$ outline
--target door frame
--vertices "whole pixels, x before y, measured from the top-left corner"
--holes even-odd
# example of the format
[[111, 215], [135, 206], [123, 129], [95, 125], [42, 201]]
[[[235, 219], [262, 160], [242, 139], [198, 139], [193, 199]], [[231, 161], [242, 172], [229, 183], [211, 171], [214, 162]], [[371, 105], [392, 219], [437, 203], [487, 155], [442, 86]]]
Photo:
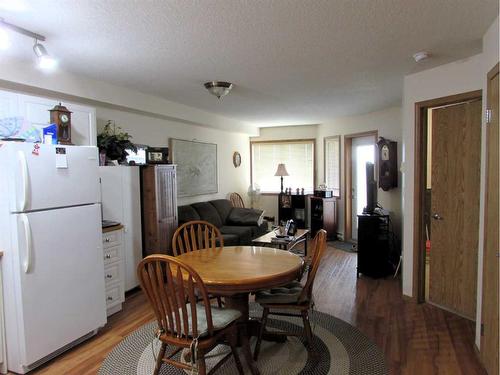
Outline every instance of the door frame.
[[[489, 145], [488, 140], [486, 140], [485, 149], [485, 158], [486, 156], [485, 165], [485, 203], [484, 201], [485, 208], [483, 218], [484, 222], [484, 226], [483, 230], [484, 234], [483, 243], [483, 261], [482, 270], [483, 274], [481, 280], [482, 287], [481, 290], [481, 303], [480, 305], [481, 313], [479, 318], [482, 330], [484, 329], [485, 311], [484, 307], [485, 295], [485, 280], [487, 276], [487, 271], [485, 259], [488, 234], [488, 228], [487, 224], [488, 220], [488, 212], [486, 208], [488, 201], [488, 190], [489, 174], [488, 176], [489, 168]], [[500, 63], [497, 63], [487, 74], [486, 108], [491, 110], [491, 100], [490, 91], [492, 84], [491, 82], [495, 76], [499, 75]], [[488, 359], [487, 354], [485, 354], [485, 336], [481, 332], [480, 343], [480, 354], [482, 365], [491, 365], [491, 363], [486, 363]], [[492, 369], [498, 373], [498, 359], [494, 365], [497, 367]], [[497, 343], [496, 352], [498, 352], [498, 340]], [[488, 130], [486, 130], [486, 136], [488, 136]]]
[[427, 157], [427, 110], [436, 107], [456, 104], [479, 99], [482, 100], [482, 89], [428, 100], [415, 103], [415, 126], [414, 124], [415, 136], [414, 183], [414, 204], [413, 225], [414, 229], [413, 242], [413, 293], [418, 303], [425, 302], [425, 220], [424, 214], [426, 173]]
[[[344, 208], [344, 241], [352, 240], [352, 140], [355, 138], [373, 136], [375, 146], [378, 140], [378, 130], [369, 131], [344, 135]], [[377, 157], [375, 157], [375, 179], [378, 175], [378, 164]]]

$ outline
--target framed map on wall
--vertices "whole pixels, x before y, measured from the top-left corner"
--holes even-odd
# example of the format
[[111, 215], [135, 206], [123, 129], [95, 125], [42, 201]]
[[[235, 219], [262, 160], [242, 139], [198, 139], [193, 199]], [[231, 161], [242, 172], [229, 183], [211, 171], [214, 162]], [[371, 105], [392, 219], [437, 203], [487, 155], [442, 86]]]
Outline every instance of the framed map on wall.
[[218, 193], [217, 155], [217, 145], [212, 143], [206, 143], [194, 141], [190, 141], [170, 138], [170, 147], [172, 158], [172, 162], [177, 165], [177, 190], [179, 198], [205, 194]]

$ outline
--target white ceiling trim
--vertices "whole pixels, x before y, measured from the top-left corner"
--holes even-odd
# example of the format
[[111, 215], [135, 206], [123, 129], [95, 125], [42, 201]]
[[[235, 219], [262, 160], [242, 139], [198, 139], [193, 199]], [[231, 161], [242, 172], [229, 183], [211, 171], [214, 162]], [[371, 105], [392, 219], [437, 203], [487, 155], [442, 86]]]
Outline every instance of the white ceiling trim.
[[100, 106], [152, 117], [193, 125], [212, 128], [230, 132], [243, 133], [252, 136], [260, 133], [257, 126], [215, 114], [196, 108], [177, 103], [158, 97], [146, 94], [100, 81], [82, 77], [61, 70], [47, 74], [43, 74], [31, 64], [13, 59], [7, 60], [3, 59], [0, 71], [0, 86], [9, 90], [22, 91], [31, 94], [58, 98], [95, 106]]

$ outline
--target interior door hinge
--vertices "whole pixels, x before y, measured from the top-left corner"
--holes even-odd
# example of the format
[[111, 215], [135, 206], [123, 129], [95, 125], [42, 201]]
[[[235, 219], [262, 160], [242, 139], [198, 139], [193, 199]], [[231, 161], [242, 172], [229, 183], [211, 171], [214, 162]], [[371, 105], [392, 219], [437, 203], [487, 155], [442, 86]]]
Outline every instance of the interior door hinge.
[[484, 336], [484, 324], [481, 324], [480, 332], [481, 336]]
[[491, 122], [492, 113], [491, 109], [486, 109], [485, 119], [486, 121], [486, 123], [488, 126]]

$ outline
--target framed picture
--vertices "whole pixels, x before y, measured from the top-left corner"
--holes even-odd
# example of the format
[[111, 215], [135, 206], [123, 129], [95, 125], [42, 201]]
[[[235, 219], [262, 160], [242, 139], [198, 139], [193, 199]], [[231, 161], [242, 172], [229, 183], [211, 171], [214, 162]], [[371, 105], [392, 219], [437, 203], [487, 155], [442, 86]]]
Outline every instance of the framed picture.
[[186, 197], [198, 195], [218, 193], [217, 149], [217, 145], [212, 143], [206, 143], [195, 141], [190, 141], [170, 138], [170, 150], [173, 164], [177, 164], [177, 187], [178, 197]]
[[166, 147], [148, 147], [146, 150], [146, 163], [149, 164], [168, 164], [168, 148]]
[[281, 207], [284, 208], [290, 208], [291, 206], [291, 195], [284, 194], [280, 194], [281, 203]]

